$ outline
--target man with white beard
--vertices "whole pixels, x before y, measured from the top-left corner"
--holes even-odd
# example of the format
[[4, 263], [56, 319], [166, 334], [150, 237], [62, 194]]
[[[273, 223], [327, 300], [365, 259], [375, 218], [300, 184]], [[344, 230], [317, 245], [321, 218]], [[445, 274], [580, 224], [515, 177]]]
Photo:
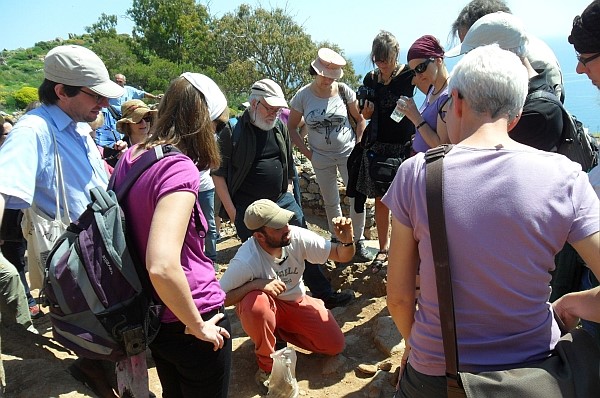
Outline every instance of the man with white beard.
[[[295, 200], [293, 194], [294, 167], [292, 153], [292, 145], [287, 128], [278, 118], [283, 108], [288, 106], [281, 87], [271, 79], [262, 79], [252, 85], [249, 101], [250, 105], [239, 119], [233, 130], [227, 126], [219, 133], [219, 143], [222, 159], [221, 166], [212, 172], [215, 188], [226, 214], [220, 213], [221, 217], [226, 215], [234, 222], [238, 235], [242, 241], [246, 241], [253, 233], [244, 224], [244, 213], [249, 205], [259, 199], [269, 199], [282, 208], [293, 212], [294, 216], [289, 224], [307, 228], [302, 210]], [[330, 284], [318, 267], [307, 266], [303, 274], [305, 282], [314, 297], [322, 299], [327, 308], [343, 306], [350, 302], [354, 296], [351, 292], [334, 293]]]

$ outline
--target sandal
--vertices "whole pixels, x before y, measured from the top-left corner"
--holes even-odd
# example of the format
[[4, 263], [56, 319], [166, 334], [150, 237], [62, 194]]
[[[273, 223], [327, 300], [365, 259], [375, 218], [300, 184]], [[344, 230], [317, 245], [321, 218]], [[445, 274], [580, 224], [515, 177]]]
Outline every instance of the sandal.
[[372, 274], [377, 274], [383, 267], [387, 261], [388, 259], [388, 250], [379, 250], [375, 258], [371, 263], [370, 265], [370, 269]]

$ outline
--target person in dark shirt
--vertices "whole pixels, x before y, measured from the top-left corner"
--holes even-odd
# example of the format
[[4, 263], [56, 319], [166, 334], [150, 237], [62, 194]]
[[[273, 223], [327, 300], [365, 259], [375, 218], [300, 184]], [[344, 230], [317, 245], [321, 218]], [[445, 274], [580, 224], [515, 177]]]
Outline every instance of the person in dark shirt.
[[542, 98], [530, 98], [529, 95], [537, 91], [554, 92], [544, 73], [538, 73], [532, 66], [526, 56], [528, 39], [525, 29], [520, 19], [508, 13], [502, 12], [497, 12], [484, 16], [471, 26], [464, 38], [462, 44], [447, 52], [446, 56], [454, 56], [466, 53], [477, 47], [492, 44], [496, 44], [501, 48], [512, 52], [518, 56], [527, 70], [529, 78], [528, 94], [519, 120], [515, 127], [510, 131], [511, 138], [520, 143], [545, 151], [556, 151], [562, 135], [563, 125], [562, 111], [558, 104], [547, 101]]
[[[255, 201], [261, 199], [270, 199], [281, 207], [296, 214], [289, 224], [307, 228], [302, 210], [294, 198], [293, 189], [294, 166], [292, 155], [292, 146], [287, 128], [280, 120], [278, 116], [287, 104], [280, 86], [271, 79], [262, 79], [253, 84], [249, 100], [250, 106], [246, 109], [233, 130], [225, 126], [219, 135], [219, 143], [222, 160], [220, 168], [212, 172], [216, 191], [222, 203], [222, 208], [227, 213], [220, 216], [227, 216], [234, 222], [238, 236], [245, 242], [253, 233], [245, 226], [243, 218], [246, 208]], [[329, 281], [325, 277], [319, 267], [307, 266], [303, 277], [314, 297], [322, 299], [327, 308], [347, 305], [355, 296], [352, 292], [334, 292]]]

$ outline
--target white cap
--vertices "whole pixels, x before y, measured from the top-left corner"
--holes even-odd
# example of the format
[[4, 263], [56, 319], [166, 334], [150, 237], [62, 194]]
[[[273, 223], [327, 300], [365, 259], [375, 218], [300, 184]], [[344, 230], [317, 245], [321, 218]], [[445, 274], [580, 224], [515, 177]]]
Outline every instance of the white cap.
[[484, 15], [472, 25], [468, 31], [462, 43], [455, 47], [445, 53], [445, 57], [452, 57], [464, 54], [478, 47], [497, 43], [500, 48], [510, 51], [526, 45], [528, 41], [526, 32], [522, 21], [518, 18], [511, 14], [503, 12], [498, 12]]
[[224, 112], [227, 107], [227, 101], [223, 93], [218, 86], [212, 79], [205, 75], [198, 73], [184, 72], [181, 76], [185, 79], [204, 95], [210, 115], [211, 121], [215, 120]]
[[251, 88], [251, 95], [257, 95], [262, 96], [267, 104], [274, 107], [289, 107], [285, 99], [283, 92], [281, 88], [277, 83], [270, 79], [263, 79], [254, 83]]
[[92, 51], [84, 47], [76, 45], [65, 45], [63, 46], [57, 46], [48, 52], [44, 60], [44, 77], [52, 82], [79, 87], [85, 87], [102, 96], [109, 98], [116, 98], [120, 97], [124, 94], [125, 89], [114, 82], [110, 78], [107, 70], [102, 60]]

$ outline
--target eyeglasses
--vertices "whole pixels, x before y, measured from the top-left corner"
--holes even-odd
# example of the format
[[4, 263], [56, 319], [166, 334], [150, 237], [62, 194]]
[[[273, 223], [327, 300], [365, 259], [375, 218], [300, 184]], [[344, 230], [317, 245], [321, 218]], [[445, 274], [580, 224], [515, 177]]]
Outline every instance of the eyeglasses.
[[599, 57], [600, 57], [600, 53], [597, 53], [588, 57], [583, 57], [579, 54], [576, 55], [577, 59], [583, 66], [587, 66], [587, 62], [588, 63]]
[[150, 123], [154, 120], [153, 119], [151, 116], [147, 116], [143, 118], [138, 122], [135, 124], [139, 124], [143, 121], [147, 122], [145, 123]]
[[277, 108], [268, 106], [262, 103], [262, 101], [258, 101], [258, 104], [262, 105], [266, 111], [268, 115], [273, 115], [277, 116], [281, 114], [282, 110], [282, 108], [278, 107]]
[[[452, 105], [453, 101], [453, 96], [449, 95], [439, 108], [438, 114], [440, 118], [443, 123], [446, 123], [446, 117], [451, 105]], [[463, 95], [459, 92], [456, 94], [459, 99], [463, 99]]]
[[79, 91], [95, 99], [96, 104], [100, 104], [107, 98], [98, 94], [88, 92], [81, 89]]
[[420, 74], [424, 73], [427, 69], [429, 64], [434, 61], [434, 58], [430, 58], [419, 64], [413, 69], [416, 74]]

